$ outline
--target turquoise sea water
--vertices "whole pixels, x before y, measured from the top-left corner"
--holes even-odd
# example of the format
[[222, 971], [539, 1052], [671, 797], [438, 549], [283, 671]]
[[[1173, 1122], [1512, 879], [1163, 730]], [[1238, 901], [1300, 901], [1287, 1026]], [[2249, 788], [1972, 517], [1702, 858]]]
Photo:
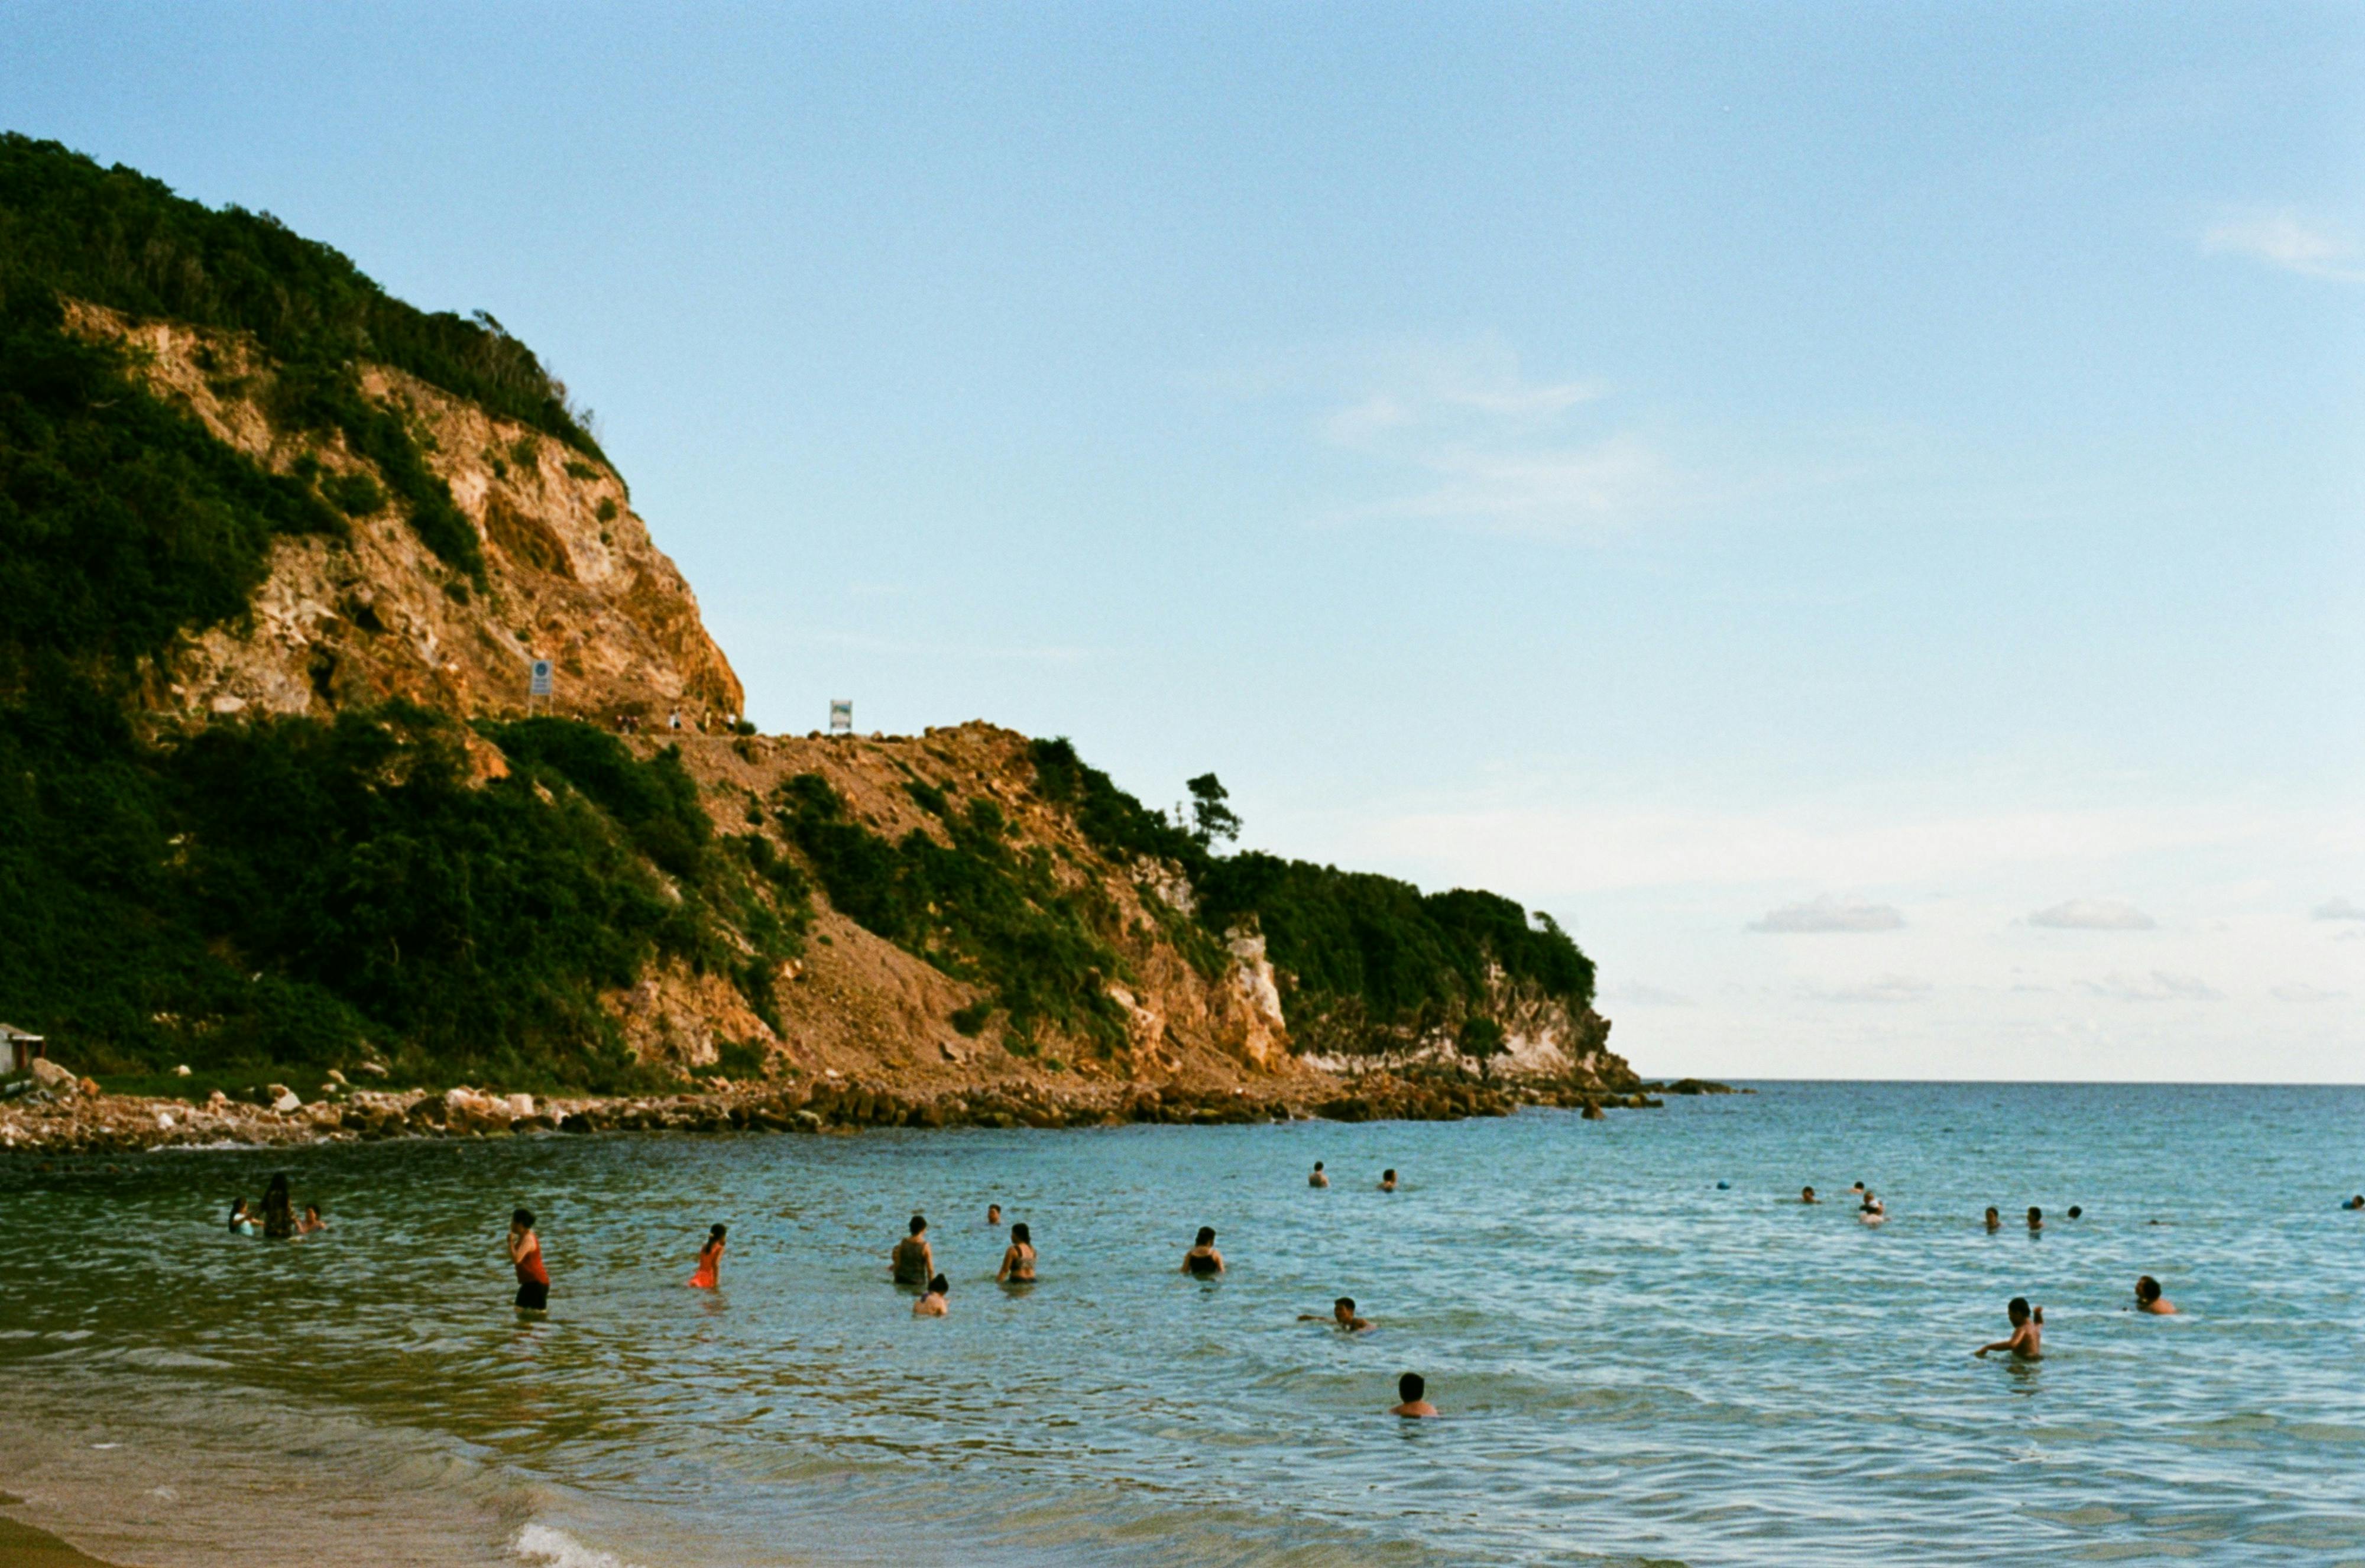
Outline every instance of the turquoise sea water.
[[[2264, 1563], [2365, 1562], [2365, 1216], [2336, 1206], [2365, 1184], [2365, 1089], [1775, 1084], [1590, 1124], [1561, 1112], [1455, 1124], [521, 1140], [140, 1155], [41, 1173], [20, 1156], [0, 1164], [0, 1484], [23, 1518], [120, 1562], [1013, 1563], [1983, 1562], [2173, 1558]], [[335, 1221], [327, 1236], [288, 1245], [228, 1237], [219, 1215], [278, 1169]], [[916, 1207], [954, 1282], [948, 1320], [913, 1320], [883, 1260]], [[539, 1210], [555, 1286], [546, 1320], [520, 1322], [500, 1244], [510, 1208]], [[2017, 1293], [2046, 1306], [2047, 1360], [2034, 1368], [1972, 1359]], [[999, 1289], [987, 1201], [1034, 1227], [1043, 1282]], [[1214, 1224], [1233, 1271], [1206, 1285], [1176, 1271], [1196, 1225]], [[732, 1226], [722, 1293], [683, 1288], [708, 1223]], [[1424, 1372], [1443, 1421], [1388, 1419], [1398, 1372]], [[1294, 1320], [1345, 1293], [1381, 1327], [1358, 1338]], [[2149, 1319], [2123, 1311], [2137, 1273], [2157, 1274], [2185, 1316]], [[1862, 1178], [1894, 1216], [1873, 1230], [1840, 1198]], [[1317, 1158], [1337, 1185], [1306, 1186]]]

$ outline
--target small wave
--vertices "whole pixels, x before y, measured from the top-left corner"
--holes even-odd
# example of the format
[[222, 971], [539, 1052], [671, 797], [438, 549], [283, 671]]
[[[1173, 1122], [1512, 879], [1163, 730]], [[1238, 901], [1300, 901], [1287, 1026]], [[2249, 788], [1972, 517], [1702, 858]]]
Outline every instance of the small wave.
[[586, 1546], [560, 1529], [538, 1523], [529, 1523], [521, 1529], [511, 1546], [516, 1555], [524, 1562], [548, 1565], [552, 1568], [634, 1568], [632, 1564], [611, 1553]]

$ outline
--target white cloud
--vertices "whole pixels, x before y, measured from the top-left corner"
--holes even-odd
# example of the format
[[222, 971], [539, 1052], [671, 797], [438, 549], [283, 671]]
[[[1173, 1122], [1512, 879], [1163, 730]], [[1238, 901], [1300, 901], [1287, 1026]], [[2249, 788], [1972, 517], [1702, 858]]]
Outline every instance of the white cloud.
[[[1577, 379], [1532, 379], [1515, 352], [1497, 339], [1483, 338], [1459, 342], [1417, 344], [1362, 353], [1312, 378], [1335, 404], [1315, 424], [1325, 444], [1359, 454], [1397, 473], [1403, 491], [1392, 498], [1337, 509], [1327, 515], [1333, 521], [1405, 519], [1539, 537], [1603, 536], [1665, 513], [1681, 503], [1690, 486], [1670, 457], [1635, 431], [1577, 427], [1573, 417], [1606, 396], [1599, 383]], [[1308, 379], [1302, 374], [1281, 377], [1283, 384]]]
[[1842, 900], [1829, 894], [1815, 900], [1776, 908], [1744, 928], [1754, 932], [1782, 934], [1808, 933], [1871, 932], [1900, 929], [1906, 924], [1900, 912], [1892, 906]]
[[2031, 925], [2064, 929], [2122, 930], [2148, 930], [2157, 927], [2153, 918], [2130, 903], [2115, 900], [2074, 899], [2034, 913], [2026, 918]]
[[2139, 977], [2116, 972], [2102, 980], [2080, 981], [2078, 989], [2090, 995], [2128, 1002], [2188, 1001], [2220, 1001], [2223, 995], [2196, 977], [2155, 970]]
[[2312, 912], [2312, 918], [2321, 921], [2365, 921], [2365, 906], [2344, 897], [2334, 897], [2315, 906]]
[[1690, 1007], [1696, 1005], [1692, 998], [1680, 992], [1644, 983], [1633, 982], [1616, 987], [1603, 994], [1602, 1001], [1609, 1005], [1656, 1007]]
[[1570, 895], [1631, 888], [1796, 883], [1877, 887], [2028, 866], [2043, 868], [2043, 880], [2058, 886], [2079, 867], [2105, 867], [2124, 857], [2213, 849], [2257, 853], [2261, 847], [2303, 846], [2321, 857], [2365, 854], [2365, 819], [2351, 813], [2277, 816], [2243, 810], [2023, 810], [1954, 816], [1849, 809], [1844, 801], [1797, 808], [1728, 812], [1564, 803], [1577, 786], [1554, 778], [1516, 785], [1514, 795], [1557, 794], [1562, 799], [1531, 804], [1479, 799], [1435, 810], [1385, 812], [1356, 824], [1357, 836], [1327, 854], [1439, 865], [1442, 875], [1474, 886], [1541, 888]]
[[2211, 227], [2202, 238], [2203, 252], [2238, 254], [2312, 278], [2338, 282], [2365, 282], [2365, 264], [2361, 264], [2357, 247], [2287, 208], [2231, 216]]
[[1837, 988], [1810, 989], [1807, 994], [1818, 1000], [1846, 1002], [1898, 1003], [1923, 1000], [1933, 993], [1934, 987], [1930, 981], [1909, 976], [1882, 974], [1859, 985]]
[[2290, 982], [2273, 987], [2271, 993], [2278, 1001], [2297, 1003], [2311, 1003], [2339, 999], [2348, 994], [2343, 991], [2323, 989], [2304, 982]]

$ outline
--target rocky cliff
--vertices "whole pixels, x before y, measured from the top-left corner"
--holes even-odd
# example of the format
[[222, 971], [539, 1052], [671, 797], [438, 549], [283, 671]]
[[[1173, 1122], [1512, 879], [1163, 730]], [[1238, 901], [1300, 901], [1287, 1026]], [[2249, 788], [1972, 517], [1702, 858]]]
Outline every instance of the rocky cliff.
[[481, 585], [439, 558], [401, 515], [379, 473], [338, 432], [292, 428], [271, 412], [285, 370], [245, 334], [152, 320], [69, 299], [65, 319], [79, 336], [123, 348], [153, 394], [198, 419], [213, 436], [273, 473], [318, 472], [328, 481], [365, 478], [364, 507], [342, 536], [278, 538], [246, 619], [190, 634], [153, 673], [149, 690], [155, 711], [189, 720], [251, 711], [316, 716], [398, 698], [468, 717], [525, 712], [533, 660], [554, 664], [554, 694], [537, 708], [614, 723], [620, 715], [648, 728], [716, 729], [740, 713], [740, 681], [704, 629], [690, 588], [632, 510], [625, 484], [603, 463], [387, 364], [361, 367], [361, 394], [402, 419], [476, 536], [486, 570]]
[[[1380, 1084], [1357, 1103], [1412, 1105], [1395, 1073], [1474, 1069], [1587, 1097], [1636, 1087], [1591, 1005], [1593, 967], [1556, 926], [1505, 900], [1219, 849], [1220, 833], [1149, 812], [1070, 749], [975, 722], [909, 737], [767, 737], [740, 723], [741, 684], [563, 391], [490, 318], [427, 317], [387, 297], [341, 257], [249, 214], [212, 212], [50, 146], [1, 139], [0, 543], [16, 598], [0, 614], [0, 1014], [47, 1032], [78, 1065], [123, 1071], [194, 1059], [204, 1075], [280, 1062], [600, 1090], [725, 1076], [744, 1082], [864, 1083], [913, 1115], [985, 1083], [1081, 1093], [1104, 1114], [1252, 1094], [1268, 1105], [1337, 1099], [1342, 1079]], [[554, 694], [529, 700], [534, 660], [555, 666]]]

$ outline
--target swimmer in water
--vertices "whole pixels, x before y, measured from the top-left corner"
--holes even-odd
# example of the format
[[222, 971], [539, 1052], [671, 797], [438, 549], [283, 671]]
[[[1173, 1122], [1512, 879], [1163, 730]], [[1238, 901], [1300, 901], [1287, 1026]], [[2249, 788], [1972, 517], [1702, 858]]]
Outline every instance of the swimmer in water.
[[1819, 1203], [1814, 1188], [1810, 1185], [1803, 1188], [1800, 1199], [1801, 1204], [1814, 1204]]
[[1390, 1409], [1387, 1414], [1407, 1418], [1436, 1418], [1440, 1413], [1425, 1398], [1426, 1389], [1425, 1379], [1418, 1373], [1407, 1372], [1401, 1375], [1398, 1381], [1399, 1404]]
[[318, 1204], [307, 1204], [302, 1217], [295, 1226], [295, 1234], [301, 1236], [326, 1229], [329, 1223], [322, 1217]]
[[1395, 1169], [1391, 1168], [1384, 1170], [1382, 1179], [1378, 1185], [1378, 1191], [1392, 1193], [1398, 1189], [1397, 1174]]
[[1031, 1243], [1031, 1234], [1028, 1225], [1021, 1221], [1011, 1227], [1011, 1238], [996, 1276], [997, 1282], [1014, 1283], [1033, 1283], [1036, 1280], [1037, 1254]]
[[2013, 1330], [2009, 1338], [1980, 1347], [1974, 1354], [1983, 1358], [1992, 1351], [2008, 1351], [2018, 1361], [2032, 1361], [2042, 1359], [2042, 1309], [2033, 1309], [2024, 1297], [2013, 1297], [2008, 1305], [2007, 1313]]
[[235, 1199], [229, 1215], [228, 1228], [233, 1234], [252, 1236], [257, 1233], [257, 1224], [243, 1198]]
[[924, 1287], [936, 1271], [931, 1247], [925, 1235], [927, 1224], [924, 1216], [916, 1214], [910, 1218], [907, 1237], [897, 1243], [891, 1252], [891, 1279], [898, 1285]]
[[1851, 1184], [1848, 1194], [1857, 1197], [1860, 1201], [1868, 1195], [1867, 1189], [1860, 1180]]
[[2071, 1204], [2067, 1212], [2067, 1217], [2073, 1221], [2081, 1217], [2082, 1210], [2081, 1205]]
[[2001, 1227], [2000, 1209], [1990, 1205], [1985, 1212], [1985, 1228], [1990, 1233], [1998, 1231]]
[[535, 1215], [522, 1207], [514, 1210], [507, 1245], [519, 1285], [514, 1304], [519, 1310], [546, 1310], [550, 1282], [535, 1226]]
[[1216, 1232], [1213, 1227], [1202, 1226], [1198, 1230], [1194, 1246], [1184, 1254], [1180, 1271], [1195, 1278], [1209, 1279], [1224, 1273], [1226, 1267], [1223, 1258], [1215, 1246]]
[[2041, 1208], [2033, 1204], [2028, 1209], [2026, 1215], [2026, 1225], [2030, 1233], [2034, 1234], [2041, 1232], [2043, 1226], [2043, 1217]]
[[1002, 1211], [999, 1204], [990, 1204], [986, 1215], [985, 1223], [989, 1227], [999, 1228], [1002, 1224]]
[[2178, 1309], [2174, 1304], [2164, 1298], [2159, 1282], [2148, 1274], [2140, 1277], [2135, 1285], [2135, 1309], [2139, 1313], [2162, 1316], [2177, 1315]]
[[687, 1282], [689, 1287], [711, 1290], [719, 1288], [719, 1263], [724, 1249], [727, 1226], [719, 1223], [712, 1226], [709, 1238], [699, 1253], [694, 1272]]
[[2344, 1204], [2342, 1207], [2348, 1210], [2365, 1210], [2365, 1194], [2357, 1194]]
[[1325, 1170], [1324, 1161], [1317, 1160], [1308, 1178], [1308, 1185], [1312, 1188], [1327, 1188], [1331, 1184]]
[[936, 1274], [928, 1281], [925, 1293], [913, 1304], [912, 1315], [941, 1317], [948, 1315], [948, 1280], [942, 1274]]
[[[1371, 1330], [1374, 1326], [1372, 1322], [1356, 1315], [1355, 1304], [1352, 1298], [1343, 1296], [1336, 1299], [1329, 1320], [1334, 1321], [1339, 1329], [1346, 1332], [1362, 1332]], [[1299, 1322], [1317, 1322], [1325, 1320], [1321, 1315], [1299, 1315]]]
[[1860, 1207], [1859, 1218], [1861, 1223], [1867, 1226], [1877, 1226], [1886, 1222], [1887, 1216], [1884, 1204], [1875, 1195], [1867, 1192]]

